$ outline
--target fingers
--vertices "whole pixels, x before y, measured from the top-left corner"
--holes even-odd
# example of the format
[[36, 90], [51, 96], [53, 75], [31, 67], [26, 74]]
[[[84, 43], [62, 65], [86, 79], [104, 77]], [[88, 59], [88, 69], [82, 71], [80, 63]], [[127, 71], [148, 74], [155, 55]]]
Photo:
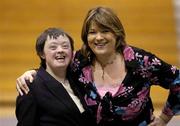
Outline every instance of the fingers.
[[167, 125], [158, 118], [156, 118], [147, 126], [165, 126]]
[[156, 124], [152, 122], [153, 123], [151, 123], [147, 126], [158, 126]]
[[21, 96], [25, 93], [26, 95], [29, 91], [29, 89], [27, 85], [26, 80], [30, 80], [25, 76], [24, 77], [22, 76], [18, 78], [16, 82], [16, 87]]
[[36, 77], [37, 72], [35, 70], [31, 70], [26, 72], [25, 73], [24, 75], [26, 79], [24, 80], [29, 80], [30, 83], [32, 83], [34, 79], [35, 75]]
[[31, 84], [33, 82], [34, 78], [33, 78], [36, 74], [37, 72], [34, 70], [29, 70], [31, 71], [27, 71], [22, 75], [18, 78], [17, 78], [16, 82], [16, 86], [17, 90], [20, 94], [21, 96], [25, 93], [26, 95], [29, 91], [29, 89], [27, 83], [28, 80]]
[[159, 122], [154, 121], [152, 122], [147, 126], [161, 126], [157, 123]]
[[156, 126], [156, 118], [153, 114], [151, 118], [152, 122], [147, 126]]
[[30, 83], [32, 83], [34, 79], [33, 76], [29, 76], [28, 81], [29, 79]]
[[22, 83], [21, 86], [22, 84], [21, 89], [26, 93], [24, 94], [28, 94], [29, 90], [28, 85], [27, 87], [27, 83]]
[[20, 95], [21, 95], [22, 97], [23, 93], [20, 88], [17, 81], [18, 81], [17, 79], [16, 84], [16, 88]]

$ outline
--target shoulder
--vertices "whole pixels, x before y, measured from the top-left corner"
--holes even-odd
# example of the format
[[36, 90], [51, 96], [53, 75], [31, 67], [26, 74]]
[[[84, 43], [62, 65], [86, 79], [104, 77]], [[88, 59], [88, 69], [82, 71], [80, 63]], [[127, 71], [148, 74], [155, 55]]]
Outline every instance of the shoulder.
[[35, 77], [34, 78], [33, 82], [28, 84], [28, 85], [30, 89], [30, 91], [34, 92], [38, 92], [38, 90], [42, 90], [44, 86], [45, 80], [46, 77], [48, 77], [44, 74], [47, 74], [44, 72], [46, 71], [41, 68], [39, 68]]
[[85, 58], [81, 52], [81, 50], [78, 50], [74, 52], [74, 58], [73, 59], [83, 60]]
[[131, 53], [135, 55], [136, 57], [136, 54], [147, 55], [155, 55], [151, 53], [151, 52], [141, 48], [129, 45], [128, 45], [124, 48], [123, 53], [123, 54], [127, 54]]
[[152, 55], [152, 53], [141, 48], [135, 47], [130, 45], [126, 45], [128, 46], [125, 46], [123, 50], [123, 54], [125, 62], [127, 68], [133, 68], [135, 70], [140, 68], [144, 68], [144, 66], [148, 65], [155, 57], [153, 53]]
[[79, 50], [75, 52], [74, 55], [73, 60], [71, 65], [71, 69], [74, 71], [80, 70], [91, 63], [88, 61], [87, 60], [83, 54], [82, 54], [80, 50]]
[[145, 50], [141, 48], [136, 47], [128, 45], [124, 48], [123, 53], [125, 61], [139, 61], [144, 59], [145, 58], [150, 57], [154, 57], [155, 55], [150, 52]]

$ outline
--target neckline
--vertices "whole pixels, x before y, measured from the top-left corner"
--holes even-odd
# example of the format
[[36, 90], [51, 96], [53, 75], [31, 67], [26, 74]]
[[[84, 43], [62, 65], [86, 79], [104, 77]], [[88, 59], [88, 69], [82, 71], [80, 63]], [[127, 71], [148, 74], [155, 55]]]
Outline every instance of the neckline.
[[[130, 73], [128, 69], [127, 70], [126, 75], [124, 77], [121, 82], [118, 83], [120, 83], [116, 91], [117, 92], [113, 94], [112, 97], [116, 97], [118, 95], [118, 91], [122, 89], [121, 88], [125, 85], [123, 84], [126, 84], [127, 79]], [[99, 95], [100, 99], [101, 99], [106, 95], [102, 96], [101, 95], [99, 92], [95, 82], [94, 81], [93, 72], [92, 74], [93, 70], [92, 72], [92, 66], [90, 67], [92, 78], [92, 84], [95, 89], [97, 94]], [[105, 94], [109, 92], [111, 95], [111, 92], [107, 91]]]

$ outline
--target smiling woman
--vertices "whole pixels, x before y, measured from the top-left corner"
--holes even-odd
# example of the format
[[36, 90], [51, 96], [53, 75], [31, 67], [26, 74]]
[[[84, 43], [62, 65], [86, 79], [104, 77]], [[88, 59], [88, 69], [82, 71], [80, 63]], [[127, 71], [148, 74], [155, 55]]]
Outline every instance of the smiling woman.
[[66, 126], [64, 125], [73, 126], [84, 126], [87, 122], [89, 126], [94, 124], [89, 115], [85, 109], [83, 103], [81, 103], [82, 99], [80, 94], [70, 76], [68, 67], [72, 58], [73, 50], [73, 40], [68, 34], [61, 30], [56, 28], [49, 28], [44, 31], [38, 38], [36, 44], [36, 51], [38, 55], [41, 60], [41, 65], [36, 76], [34, 82], [28, 87], [31, 89], [28, 95], [24, 96], [18, 96], [16, 103], [16, 114], [18, 122], [16, 126], [26, 126], [24, 125], [32, 126], [39, 125], [43, 126], [47, 125], [52, 126]]

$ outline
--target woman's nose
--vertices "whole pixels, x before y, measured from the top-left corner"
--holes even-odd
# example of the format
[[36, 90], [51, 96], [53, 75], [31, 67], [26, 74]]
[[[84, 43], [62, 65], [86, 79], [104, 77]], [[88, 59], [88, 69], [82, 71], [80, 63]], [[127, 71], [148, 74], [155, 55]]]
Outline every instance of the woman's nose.
[[96, 39], [98, 40], [102, 40], [103, 38], [103, 37], [102, 33], [98, 32], [96, 35]]
[[63, 48], [60, 46], [58, 46], [57, 51], [58, 52], [63, 52]]

